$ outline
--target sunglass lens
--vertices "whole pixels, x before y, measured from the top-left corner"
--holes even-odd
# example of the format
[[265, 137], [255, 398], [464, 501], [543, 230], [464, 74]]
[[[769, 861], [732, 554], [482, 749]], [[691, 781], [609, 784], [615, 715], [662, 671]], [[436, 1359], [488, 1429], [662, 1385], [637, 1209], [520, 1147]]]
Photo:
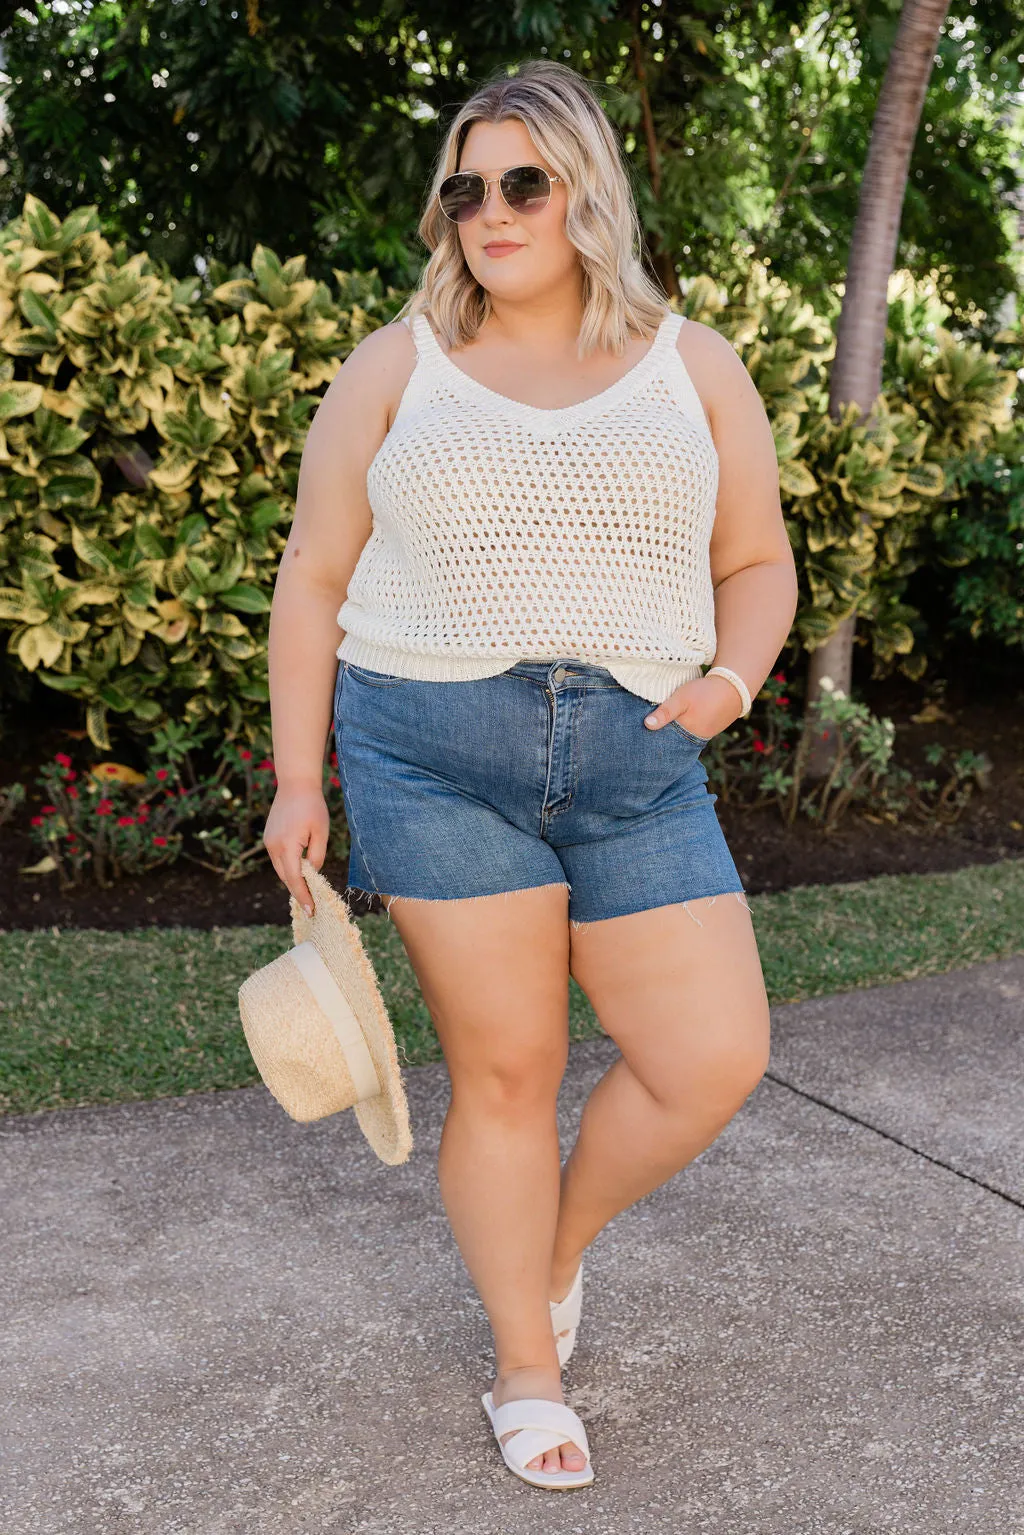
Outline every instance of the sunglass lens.
[[456, 173], [442, 181], [438, 196], [442, 210], [449, 219], [458, 222], [465, 222], [475, 217], [483, 206], [486, 196], [486, 185], [482, 176], [476, 173]]
[[551, 185], [547, 172], [543, 168], [535, 166], [521, 166], [506, 171], [501, 178], [501, 191], [506, 202], [513, 211], [523, 213], [538, 211], [546, 205], [550, 197]]

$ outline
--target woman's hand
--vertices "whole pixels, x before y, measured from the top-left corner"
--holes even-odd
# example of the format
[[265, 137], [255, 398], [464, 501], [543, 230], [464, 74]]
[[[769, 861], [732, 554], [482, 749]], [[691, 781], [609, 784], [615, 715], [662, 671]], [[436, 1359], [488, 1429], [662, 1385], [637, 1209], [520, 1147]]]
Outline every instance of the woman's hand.
[[301, 872], [301, 857], [303, 853], [318, 872], [326, 855], [330, 826], [330, 816], [322, 790], [312, 786], [279, 786], [264, 829], [263, 840], [278, 876], [310, 916], [313, 912], [313, 899]]
[[651, 729], [657, 729], [674, 720], [693, 734], [709, 739], [725, 728], [741, 715], [743, 706], [736, 688], [725, 678], [717, 675], [697, 678], [680, 686], [645, 718], [645, 725]]

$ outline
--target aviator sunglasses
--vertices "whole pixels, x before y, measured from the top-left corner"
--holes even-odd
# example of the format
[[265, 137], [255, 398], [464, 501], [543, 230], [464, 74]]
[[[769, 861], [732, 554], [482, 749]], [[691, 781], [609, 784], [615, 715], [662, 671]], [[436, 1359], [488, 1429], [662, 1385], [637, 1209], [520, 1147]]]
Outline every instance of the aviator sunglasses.
[[541, 211], [550, 201], [552, 183], [561, 183], [563, 178], [550, 175], [544, 168], [534, 165], [523, 165], [506, 169], [500, 177], [488, 179], [476, 171], [457, 172], [445, 178], [438, 191], [438, 201], [443, 213], [451, 222], [464, 223], [476, 217], [486, 204], [489, 186], [496, 181], [501, 195], [507, 206], [516, 214], [528, 214]]

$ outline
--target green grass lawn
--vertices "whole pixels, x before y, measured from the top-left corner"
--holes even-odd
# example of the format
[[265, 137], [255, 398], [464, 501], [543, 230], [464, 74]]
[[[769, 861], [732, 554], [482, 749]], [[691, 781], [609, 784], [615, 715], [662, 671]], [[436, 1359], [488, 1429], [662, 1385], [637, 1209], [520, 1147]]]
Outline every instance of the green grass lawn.
[[[11, 1113], [136, 1100], [249, 1085], [260, 1081], [245, 1042], [237, 1007], [237, 989], [246, 976], [291, 946], [287, 925], [201, 930], [151, 928], [124, 934], [87, 930], [0, 933], [0, 1112]], [[849, 884], [803, 888], [749, 899], [770, 1001], [775, 1004], [942, 972], [1024, 950], [1024, 858], [944, 874], [886, 877]], [[383, 916], [358, 919], [395, 1027], [401, 1061], [412, 1066], [440, 1058], [440, 1047], [395, 927]], [[570, 1037], [579, 1040], [602, 1032], [582, 991], [570, 980]]]

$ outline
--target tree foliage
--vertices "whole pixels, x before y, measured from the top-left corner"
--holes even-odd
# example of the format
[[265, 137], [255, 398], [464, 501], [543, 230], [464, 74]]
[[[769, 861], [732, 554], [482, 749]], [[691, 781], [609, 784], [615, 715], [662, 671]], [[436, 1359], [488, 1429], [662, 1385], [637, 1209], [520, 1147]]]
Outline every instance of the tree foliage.
[[[485, 0], [150, 0], [66, 0], [22, 9], [11, 18], [4, 40], [8, 129], [0, 178], [0, 219], [14, 218], [29, 192], [60, 213], [95, 204], [108, 237], [125, 239], [181, 272], [194, 270], [196, 258], [244, 262], [258, 243], [307, 258], [311, 274], [325, 279], [333, 268], [376, 270], [398, 287], [413, 283], [424, 255], [414, 230], [444, 125], [471, 89], [492, 72], [539, 54], [562, 58], [592, 80], [622, 137], [634, 175], [650, 258], [670, 293], [677, 274], [716, 270], [736, 256], [754, 256], [806, 293], [842, 281], [872, 116], [899, 13], [893, 0], [746, 0], [695, 0], [683, 7], [650, 0], [524, 0], [510, 8]], [[915, 148], [897, 260], [915, 275], [937, 270], [956, 317], [970, 325], [1014, 289], [1018, 212], [1008, 198], [1021, 179], [1023, 0], [996, 0], [982, 7], [960, 0], [946, 25]]]

